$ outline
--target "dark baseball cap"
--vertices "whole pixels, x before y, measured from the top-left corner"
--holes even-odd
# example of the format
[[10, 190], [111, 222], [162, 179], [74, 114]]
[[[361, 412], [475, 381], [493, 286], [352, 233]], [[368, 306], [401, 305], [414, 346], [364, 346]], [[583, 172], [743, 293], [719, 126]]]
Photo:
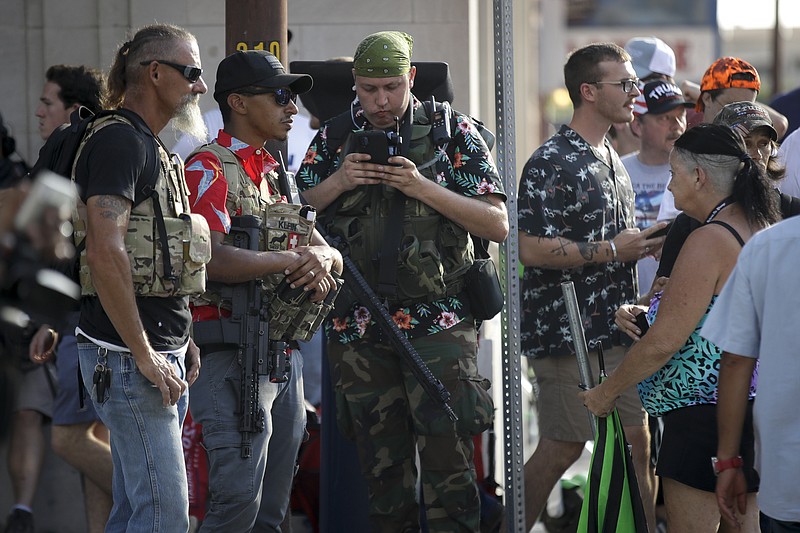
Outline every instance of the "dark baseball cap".
[[220, 63], [217, 70], [214, 98], [219, 102], [226, 97], [228, 93], [247, 87], [255, 87], [274, 88], [287, 87], [296, 94], [304, 93], [310, 90], [313, 85], [313, 78], [306, 74], [288, 74], [278, 59], [271, 53], [259, 50], [249, 50], [247, 51], [238, 51], [224, 58]]
[[662, 114], [678, 107], [690, 107], [695, 104], [686, 101], [681, 90], [674, 84], [664, 80], [656, 80], [645, 84], [634, 102], [634, 113], [640, 116], [646, 114]]
[[764, 127], [768, 129], [770, 136], [773, 141], [777, 140], [778, 136], [768, 112], [759, 104], [751, 102], [735, 102], [725, 105], [722, 109], [715, 117], [713, 123], [727, 126], [745, 137], [754, 130], [760, 127]]

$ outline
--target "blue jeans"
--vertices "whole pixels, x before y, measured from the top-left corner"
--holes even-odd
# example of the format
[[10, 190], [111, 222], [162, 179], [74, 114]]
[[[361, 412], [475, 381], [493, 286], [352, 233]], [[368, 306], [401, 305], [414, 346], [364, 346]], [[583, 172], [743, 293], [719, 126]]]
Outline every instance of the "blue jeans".
[[[188, 486], [181, 440], [181, 427], [187, 410], [188, 392], [183, 394], [175, 406], [163, 407], [161, 392], [138, 371], [131, 354], [107, 350], [92, 343], [77, 343], [83, 382], [100, 418], [110, 431], [110, 441], [113, 465], [113, 505], [105, 533], [144, 532], [182, 533], [188, 531]], [[112, 370], [112, 378], [107, 400], [99, 404], [92, 391], [92, 380], [95, 366], [101, 360]], [[185, 379], [184, 358], [169, 357], [179, 377]]]
[[290, 358], [292, 366], [289, 380], [284, 383], [270, 383], [267, 376], [262, 376], [259, 382], [259, 402], [265, 414], [265, 431], [251, 435], [252, 453], [249, 458], [242, 458], [240, 454], [242, 436], [239, 430], [239, 397], [241, 370], [235, 351], [204, 352], [201, 345], [202, 365], [200, 376], [192, 387], [190, 406], [193, 420], [202, 425], [204, 444], [208, 452], [210, 501], [200, 532], [248, 532], [255, 527], [254, 531], [281, 532], [280, 526], [287, 511], [298, 451], [305, 433], [305, 412], [303, 400], [302, 356], [298, 350], [293, 350]]

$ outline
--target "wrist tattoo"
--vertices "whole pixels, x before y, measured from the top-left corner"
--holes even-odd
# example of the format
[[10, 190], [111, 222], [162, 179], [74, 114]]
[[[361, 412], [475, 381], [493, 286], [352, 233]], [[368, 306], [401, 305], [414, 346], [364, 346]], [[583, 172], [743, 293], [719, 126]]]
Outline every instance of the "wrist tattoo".
[[596, 242], [578, 242], [577, 245], [579, 251], [581, 255], [587, 262], [591, 262], [600, 249], [600, 243]]

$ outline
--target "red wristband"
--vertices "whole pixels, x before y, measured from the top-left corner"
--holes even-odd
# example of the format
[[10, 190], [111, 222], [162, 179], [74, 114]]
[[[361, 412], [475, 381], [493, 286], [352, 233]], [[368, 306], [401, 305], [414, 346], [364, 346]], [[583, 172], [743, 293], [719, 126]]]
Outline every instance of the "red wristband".
[[715, 476], [717, 476], [722, 472], [729, 469], [734, 468], [741, 468], [743, 465], [743, 460], [741, 456], [736, 456], [728, 459], [720, 460], [716, 457], [711, 457], [712, 466]]

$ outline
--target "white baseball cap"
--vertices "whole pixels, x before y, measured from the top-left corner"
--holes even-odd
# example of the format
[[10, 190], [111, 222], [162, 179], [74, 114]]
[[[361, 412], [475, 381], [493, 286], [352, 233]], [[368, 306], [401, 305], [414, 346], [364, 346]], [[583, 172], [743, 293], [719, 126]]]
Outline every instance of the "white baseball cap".
[[631, 55], [633, 68], [640, 79], [644, 79], [654, 73], [674, 77], [676, 70], [676, 59], [673, 50], [663, 41], [655, 37], [634, 37], [625, 44], [625, 50]]

